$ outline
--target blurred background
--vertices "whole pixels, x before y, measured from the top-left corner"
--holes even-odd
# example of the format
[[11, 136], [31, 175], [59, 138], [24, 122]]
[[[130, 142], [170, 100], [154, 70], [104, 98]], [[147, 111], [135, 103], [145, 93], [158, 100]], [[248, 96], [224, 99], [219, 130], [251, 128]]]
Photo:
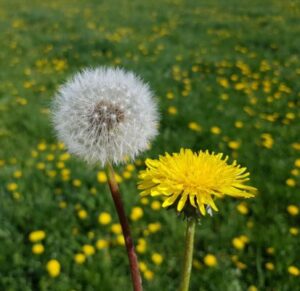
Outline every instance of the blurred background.
[[106, 175], [100, 167], [89, 167], [67, 153], [62, 143], [56, 139], [50, 120], [50, 104], [56, 90], [70, 75], [87, 66], [120, 66], [135, 72], [148, 82], [158, 98], [161, 114], [160, 134], [146, 153], [137, 160], [118, 168], [117, 172], [139, 257], [145, 290], [177, 290], [184, 243], [184, 221], [173, 212], [162, 209], [158, 199], [140, 199], [136, 186], [138, 170], [143, 169], [145, 157], [155, 158], [166, 152], [176, 152], [182, 147], [223, 152], [247, 167], [251, 173], [251, 184], [259, 189], [258, 197], [246, 201], [229, 199], [216, 201], [220, 211], [212, 217], [203, 218], [196, 234], [191, 290], [298, 290], [300, 275], [299, 213], [300, 193], [300, 125], [299, 121], [300, 83], [299, 35], [300, 31], [300, 2], [275, 0], [255, 1], [220, 0], [206, 1], [187, 0], [133, 1], [62, 0], [42, 1], [0, 0], [0, 271], [0, 290], [130, 290], [131, 286], [124, 243], [106, 182]]

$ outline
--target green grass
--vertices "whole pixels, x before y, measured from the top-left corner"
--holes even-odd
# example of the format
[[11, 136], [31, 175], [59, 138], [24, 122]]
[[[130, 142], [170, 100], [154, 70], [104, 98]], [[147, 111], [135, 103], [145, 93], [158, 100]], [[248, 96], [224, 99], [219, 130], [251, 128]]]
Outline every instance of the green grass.
[[[56, 89], [73, 73], [86, 66], [117, 65], [134, 71], [149, 82], [159, 100], [161, 115], [160, 134], [153, 143], [151, 149], [140, 158], [153, 157], [185, 147], [195, 150], [206, 149], [227, 154], [247, 166], [251, 174], [251, 184], [260, 190], [256, 199], [247, 200], [248, 214], [243, 216], [236, 208], [242, 202], [232, 199], [216, 201], [220, 211], [211, 218], [206, 216], [197, 228], [194, 258], [202, 265], [193, 269], [191, 290], [247, 290], [252, 284], [260, 290], [297, 290], [300, 278], [287, 273], [290, 265], [300, 268], [299, 235], [291, 235], [290, 227], [299, 227], [299, 216], [290, 216], [287, 211], [288, 204], [300, 204], [299, 179], [294, 163], [300, 156], [299, 148], [300, 46], [300, 1], [221, 1], [166, 0], [162, 1], [74, 1], [41, 1], [1, 0], [0, 5], [0, 229], [0, 290], [131, 290], [126, 254], [123, 246], [117, 245], [109, 226], [102, 226], [96, 221], [100, 211], [110, 212], [116, 224], [117, 220], [107, 186], [97, 182], [97, 173], [101, 168], [92, 168], [72, 157], [65, 165], [71, 172], [70, 180], [63, 181], [56, 163], [63, 151], [52, 147], [57, 141], [50, 122], [49, 108]], [[145, 290], [174, 290], [178, 287], [184, 240], [184, 222], [171, 211], [151, 209], [150, 205], [142, 205], [136, 189], [137, 173], [144, 165], [138, 165], [131, 179], [121, 182], [127, 213], [135, 206], [143, 206], [144, 216], [139, 221], [131, 222], [135, 241], [144, 237], [147, 242], [146, 252], [138, 256], [154, 274], [153, 280], [144, 279]], [[100, 237], [112, 242], [107, 250], [99, 250], [82, 265], [75, 264], [73, 257], [84, 244], [94, 244]], [[45, 252], [40, 255], [33, 255], [28, 237], [30, 232], [39, 229], [46, 231]], [[45, 268], [47, 261], [54, 257], [61, 263], [61, 274], [56, 278], [50, 278]], [[250, 240], [243, 250], [234, 249], [231, 239], [245, 234]], [[207, 253], [215, 254], [219, 263], [216, 267], [206, 267], [202, 260]], [[148, 223], [159, 222], [162, 226], [161, 231], [149, 235], [145, 234]], [[152, 252], [163, 254], [164, 262], [157, 267], [151, 260]], [[270, 148], [264, 146], [262, 135], [269, 133], [273, 141]], [[203, 128], [199, 133], [188, 128], [189, 122], [196, 122]], [[83, 221], [78, 216], [78, 209], [85, 209], [89, 216]], [[18, 185], [18, 194], [7, 189], [7, 185], [14, 182]], [[240, 147], [234, 150], [229, 147], [229, 141], [240, 141]], [[54, 168], [58, 175], [51, 179], [46, 172]], [[218, 125], [222, 134], [214, 135], [210, 129]], [[264, 265], [271, 261], [275, 267], [273, 271], [267, 270]], [[177, 107], [177, 115], [167, 113], [170, 106]], [[297, 184], [292, 188], [285, 183], [291, 177]], [[39, 143], [48, 145], [45, 151], [36, 150]], [[15, 170], [22, 170], [22, 178], [14, 178]], [[83, 185], [76, 187], [71, 182], [79, 178]], [[245, 269], [239, 268], [232, 256], [245, 265]], [[39, 162], [45, 163], [46, 170], [36, 169]], [[47, 161], [47, 155], [54, 153], [55, 161]], [[235, 126], [237, 121], [243, 121], [242, 129]], [[93, 186], [98, 192], [94, 195], [89, 191]], [[274, 255], [267, 252], [269, 247], [274, 248]], [[174, 99], [166, 98], [169, 92], [173, 93]], [[121, 176], [124, 167], [117, 169]], [[61, 208], [62, 202], [66, 203], [66, 208]]]

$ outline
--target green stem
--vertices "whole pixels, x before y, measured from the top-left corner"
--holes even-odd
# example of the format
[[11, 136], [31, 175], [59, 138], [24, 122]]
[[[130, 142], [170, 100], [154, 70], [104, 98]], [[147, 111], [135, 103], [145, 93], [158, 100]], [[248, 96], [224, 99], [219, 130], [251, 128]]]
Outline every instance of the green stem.
[[128, 257], [130, 266], [130, 269], [133, 286], [133, 291], [142, 291], [142, 282], [139, 270], [137, 257], [135, 251], [133, 241], [131, 234], [129, 224], [125, 212], [118, 185], [115, 179], [115, 174], [112, 165], [108, 163], [107, 166], [108, 182], [112, 196], [115, 206], [119, 219], [121, 225], [124, 238]]
[[189, 286], [191, 273], [193, 256], [194, 241], [195, 229], [196, 221], [193, 217], [187, 220], [186, 236], [185, 241], [185, 250], [183, 264], [181, 276], [181, 281], [179, 290], [182, 291], [187, 291], [189, 290]]

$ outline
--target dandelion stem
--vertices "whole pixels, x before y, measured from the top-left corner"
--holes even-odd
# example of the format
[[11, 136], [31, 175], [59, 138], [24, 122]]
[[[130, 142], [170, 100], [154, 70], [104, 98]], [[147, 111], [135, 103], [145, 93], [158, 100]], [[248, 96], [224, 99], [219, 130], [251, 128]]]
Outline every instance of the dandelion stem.
[[112, 196], [119, 219], [121, 225], [126, 247], [130, 265], [130, 268], [133, 286], [133, 291], [142, 291], [142, 282], [139, 270], [137, 257], [135, 251], [132, 237], [131, 236], [128, 220], [127, 220], [121, 197], [121, 193], [120, 193], [118, 185], [115, 179], [115, 174], [112, 166], [110, 163], [107, 164], [108, 182]]
[[196, 220], [192, 218], [187, 220], [186, 236], [185, 241], [185, 250], [183, 264], [181, 276], [181, 281], [179, 290], [182, 291], [188, 291], [189, 289], [190, 278], [191, 274], [192, 264], [193, 255], [194, 241], [195, 230]]

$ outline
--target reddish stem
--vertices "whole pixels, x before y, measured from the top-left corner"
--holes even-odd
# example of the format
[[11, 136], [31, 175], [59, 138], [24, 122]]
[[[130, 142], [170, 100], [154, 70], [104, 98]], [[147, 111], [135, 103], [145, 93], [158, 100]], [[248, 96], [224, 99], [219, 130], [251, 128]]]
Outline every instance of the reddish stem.
[[108, 175], [108, 182], [114, 203], [118, 214], [119, 220], [121, 225], [127, 251], [129, 261], [132, 280], [133, 286], [133, 291], [142, 291], [142, 282], [139, 270], [137, 257], [135, 251], [132, 237], [131, 236], [129, 224], [124, 209], [120, 191], [117, 183], [115, 179], [115, 174], [112, 165], [108, 163], [107, 169]]

